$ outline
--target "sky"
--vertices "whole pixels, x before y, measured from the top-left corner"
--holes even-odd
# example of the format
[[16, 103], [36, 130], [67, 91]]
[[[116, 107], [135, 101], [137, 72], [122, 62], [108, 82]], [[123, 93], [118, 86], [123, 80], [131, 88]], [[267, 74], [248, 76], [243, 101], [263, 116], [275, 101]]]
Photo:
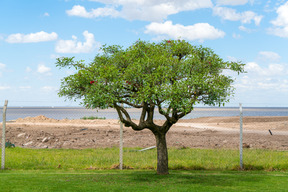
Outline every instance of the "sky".
[[8, 99], [10, 106], [78, 106], [79, 102], [69, 101], [58, 97], [57, 92], [59, 90], [62, 78], [74, 73], [71, 69], [58, 69], [55, 64], [57, 57], [70, 57], [75, 56], [76, 60], [84, 60], [88, 63], [92, 61], [102, 45], [119, 45], [127, 47], [139, 39], [154, 42], [158, 42], [164, 39], [184, 39], [194, 45], [202, 45], [212, 49], [226, 61], [240, 61], [246, 64], [245, 69], [247, 73], [239, 75], [231, 74], [235, 79], [235, 95], [226, 106], [238, 106], [240, 102], [245, 107], [288, 107], [288, 4], [288, 0], [270, 0], [266, 1], [258, 0], [40, 0], [0, 0], [0, 106]]

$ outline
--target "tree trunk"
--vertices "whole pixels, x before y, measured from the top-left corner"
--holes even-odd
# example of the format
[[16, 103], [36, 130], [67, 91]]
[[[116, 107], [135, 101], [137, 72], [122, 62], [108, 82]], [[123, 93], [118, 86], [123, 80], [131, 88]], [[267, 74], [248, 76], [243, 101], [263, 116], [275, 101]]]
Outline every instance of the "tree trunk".
[[168, 154], [166, 140], [166, 133], [157, 133], [159, 134], [155, 134], [156, 139], [157, 153], [157, 174], [163, 175], [168, 174], [169, 174], [168, 167]]

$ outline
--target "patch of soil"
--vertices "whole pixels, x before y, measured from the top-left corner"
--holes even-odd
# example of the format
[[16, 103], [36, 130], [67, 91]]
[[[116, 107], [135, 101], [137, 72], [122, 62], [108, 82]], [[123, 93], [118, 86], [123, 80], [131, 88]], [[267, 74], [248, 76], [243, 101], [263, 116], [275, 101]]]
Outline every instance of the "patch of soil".
[[[38, 116], [36, 117], [29, 117], [22, 119], [21, 118], [7, 123], [6, 137], [9, 141], [17, 146], [31, 148], [73, 148], [77, 149], [86, 148], [94, 148], [119, 147], [119, 135], [120, 125], [118, 120], [71, 120], [65, 119], [61, 120], [51, 119], [44, 116]], [[181, 120], [171, 128], [167, 135], [167, 141], [168, 147], [185, 148], [220, 148], [239, 149], [239, 117], [207, 117], [187, 120]], [[243, 122], [243, 146], [246, 148], [258, 148], [267, 149], [288, 150], [288, 117], [244, 117]], [[134, 131], [130, 128], [124, 127], [124, 147], [149, 147], [155, 145], [155, 138], [151, 131], [147, 130], [139, 131]], [[156, 120], [155, 124], [164, 124], [163, 120]]]

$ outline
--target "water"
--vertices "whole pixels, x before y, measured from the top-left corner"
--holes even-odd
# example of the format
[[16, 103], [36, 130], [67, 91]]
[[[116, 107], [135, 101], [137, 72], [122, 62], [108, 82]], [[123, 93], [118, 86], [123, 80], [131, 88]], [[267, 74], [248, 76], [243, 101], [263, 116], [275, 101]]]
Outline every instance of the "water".
[[[21, 108], [13, 107], [9, 108], [8, 106], [7, 111], [6, 120], [14, 120], [19, 118], [32, 117], [43, 115], [50, 118], [59, 119], [79, 119], [85, 116], [96, 116], [100, 118], [113, 119], [118, 119], [118, 115], [115, 109], [98, 110], [94, 110], [77, 107], [72, 108], [64, 107], [27, 107]], [[183, 119], [188, 119], [201, 117], [218, 116], [239, 116], [239, 108], [195, 108], [190, 114], [186, 115]], [[246, 116], [288, 116], [288, 108], [255, 108], [243, 108], [243, 115]], [[132, 119], [139, 119], [142, 110], [136, 109], [127, 109]], [[155, 112], [155, 119], [164, 119], [166, 118], [157, 112]], [[0, 108], [1, 111], [0, 122], [2, 122], [2, 113], [4, 109]]]

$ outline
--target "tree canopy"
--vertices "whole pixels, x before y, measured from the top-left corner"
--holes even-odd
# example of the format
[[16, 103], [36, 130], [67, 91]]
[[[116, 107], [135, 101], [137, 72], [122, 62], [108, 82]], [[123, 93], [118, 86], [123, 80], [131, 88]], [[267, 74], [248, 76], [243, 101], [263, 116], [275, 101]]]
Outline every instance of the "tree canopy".
[[[232, 85], [234, 79], [230, 76], [224, 74], [223, 70], [231, 70], [240, 73], [244, 72], [244, 65], [240, 62], [227, 62], [214, 53], [212, 49], [201, 46], [193, 46], [189, 42], [182, 40], [163, 40], [162, 42], [156, 43], [139, 40], [129, 47], [125, 48], [116, 45], [110, 46], [103, 46], [100, 52], [91, 63], [87, 64], [83, 61], [75, 61], [73, 57], [69, 58], [65, 57], [57, 59], [57, 66], [62, 67], [74, 67], [77, 71], [75, 74], [65, 77], [62, 82], [59, 95], [72, 99], [81, 99], [83, 105], [89, 108], [116, 108], [120, 119], [126, 126], [130, 126], [135, 130], [149, 129], [153, 132], [155, 136], [160, 133], [165, 135], [172, 125], [174, 124], [181, 118], [192, 111], [195, 104], [200, 103], [207, 105], [221, 105], [229, 101], [234, 89]], [[130, 107], [141, 108], [142, 112], [138, 124], [132, 121], [130, 116], [126, 109], [120, 105], [123, 104]], [[163, 125], [157, 125], [153, 123], [154, 110], [158, 110], [160, 114], [164, 116], [166, 120]]]

